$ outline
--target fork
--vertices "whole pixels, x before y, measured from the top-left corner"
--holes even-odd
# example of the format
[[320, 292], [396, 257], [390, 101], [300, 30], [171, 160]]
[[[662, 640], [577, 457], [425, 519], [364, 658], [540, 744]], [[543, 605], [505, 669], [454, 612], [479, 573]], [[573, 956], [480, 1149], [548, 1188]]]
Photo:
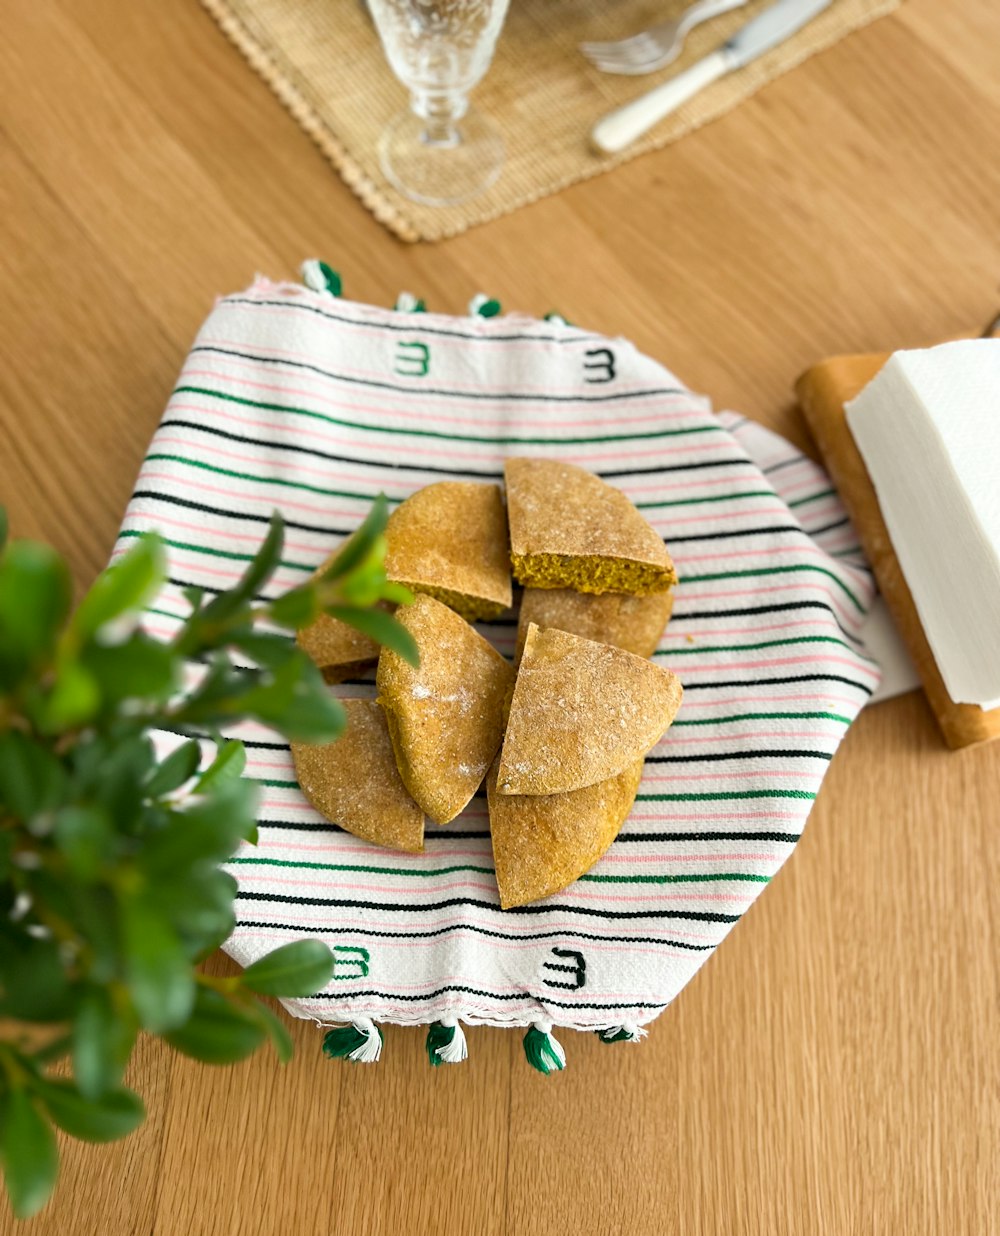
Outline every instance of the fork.
[[631, 37], [616, 41], [580, 43], [580, 50], [600, 71], [617, 74], [638, 75], [652, 72], [668, 65], [680, 54], [687, 33], [698, 24], [745, 5], [749, 0], [697, 0], [678, 17], [659, 23]]

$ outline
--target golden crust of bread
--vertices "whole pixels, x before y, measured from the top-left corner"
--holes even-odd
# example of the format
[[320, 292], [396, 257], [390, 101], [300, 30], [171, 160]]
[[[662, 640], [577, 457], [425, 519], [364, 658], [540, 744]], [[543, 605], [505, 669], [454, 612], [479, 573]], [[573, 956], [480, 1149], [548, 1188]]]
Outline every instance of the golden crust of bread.
[[644, 757], [671, 724], [681, 703], [682, 685], [672, 672], [630, 652], [554, 629], [542, 631], [533, 624], [529, 627], [515, 685], [498, 769], [497, 790], [502, 794], [555, 794], [579, 789], [612, 778]]
[[339, 682], [373, 666], [378, 659], [379, 649], [377, 643], [348, 625], [328, 615], [322, 615], [309, 626], [299, 631], [296, 637], [297, 644], [316, 664], [327, 682]]
[[454, 609], [469, 621], [495, 617], [512, 604], [512, 588], [507, 543], [507, 517], [500, 485], [446, 481], [431, 485], [409, 496], [390, 516], [386, 529], [387, 551], [384, 565], [389, 579], [405, 584], [413, 591], [426, 592]]
[[420, 665], [415, 669], [388, 648], [381, 652], [376, 678], [380, 702], [385, 709], [400, 774], [410, 794], [432, 820], [443, 825], [460, 813], [482, 783], [502, 740], [504, 704], [515, 674], [504, 658], [458, 614], [426, 594], [419, 594], [412, 605], [399, 607], [396, 619], [411, 632], [419, 649]]
[[424, 814], [407, 792], [398, 771], [385, 717], [376, 700], [343, 699], [348, 721], [344, 734], [332, 744], [290, 744], [299, 786], [309, 802], [329, 820], [360, 838], [383, 847], [415, 853], [424, 850]]
[[611, 644], [643, 657], [650, 657], [656, 648], [668, 621], [673, 605], [673, 592], [655, 593], [643, 598], [611, 593], [600, 595], [580, 593], [570, 589], [543, 589], [529, 588], [524, 590], [520, 607], [515, 664], [519, 662], [529, 624], [534, 623], [541, 629], [554, 628], [602, 643]]
[[516, 580], [526, 586], [538, 588], [568, 588], [595, 594], [611, 592], [641, 595], [666, 591], [677, 581], [673, 565], [662, 540], [625, 495], [585, 469], [557, 460], [507, 459], [505, 473], [512, 566]]
[[633, 804], [644, 766], [641, 760], [606, 781], [566, 793], [535, 795], [510, 795], [497, 792], [497, 762], [493, 765], [487, 780], [488, 809], [496, 874], [502, 909], [523, 905], [562, 890], [592, 867], [616, 837]]

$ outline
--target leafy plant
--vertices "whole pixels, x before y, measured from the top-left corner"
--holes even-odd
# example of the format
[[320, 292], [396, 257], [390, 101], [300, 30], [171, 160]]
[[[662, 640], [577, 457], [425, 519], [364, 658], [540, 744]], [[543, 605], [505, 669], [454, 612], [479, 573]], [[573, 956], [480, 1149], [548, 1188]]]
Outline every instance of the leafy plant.
[[243, 841], [254, 842], [258, 786], [244, 776], [244, 747], [220, 732], [240, 721], [253, 718], [292, 740], [328, 742], [340, 735], [346, 714], [291, 633], [330, 612], [415, 661], [416, 651], [406, 631], [378, 603], [413, 599], [384, 573], [386, 502], [382, 496], [327, 572], [267, 602], [258, 598], [280, 562], [284, 526], [276, 513], [262, 545], [235, 588], [209, 597], [197, 587], [184, 590], [191, 611], [168, 642], [141, 630], [137, 618], [165, 583], [166, 557], [161, 539], [147, 534], [99, 577], [73, 613], [69, 571], [54, 549], [27, 541], [7, 542], [5, 515], [0, 507], [0, 1045], [0, 1160], [17, 1216], [31, 1216], [49, 1198], [59, 1169], [54, 1125], [73, 1137], [106, 1142], [129, 1134], [144, 1118], [143, 1102], [121, 1080], [141, 1029], [197, 1060], [222, 1064], [244, 1059], [269, 1038], [282, 1062], [290, 1057], [293, 1043], [285, 1025], [256, 995], [308, 995], [329, 981], [333, 964], [331, 950], [317, 941], [292, 942], [259, 959], [235, 979], [207, 976], [196, 967], [226, 939], [234, 927], [235, 880], [219, 867]]

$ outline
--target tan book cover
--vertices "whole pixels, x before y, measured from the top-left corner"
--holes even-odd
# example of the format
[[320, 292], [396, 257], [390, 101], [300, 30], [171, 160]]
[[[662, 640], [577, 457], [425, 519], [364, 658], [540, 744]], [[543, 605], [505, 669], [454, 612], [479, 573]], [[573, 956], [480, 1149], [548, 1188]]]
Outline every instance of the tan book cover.
[[895, 553], [872, 482], [848, 426], [843, 406], [857, 395], [888, 360], [888, 354], [834, 356], [802, 373], [795, 387], [801, 409], [827, 469], [851, 517], [893, 619], [919, 673], [926, 694], [948, 746], [957, 749], [1000, 737], [1000, 708], [984, 710], [974, 705], [954, 703], [948, 694], [918, 616], [917, 609]]

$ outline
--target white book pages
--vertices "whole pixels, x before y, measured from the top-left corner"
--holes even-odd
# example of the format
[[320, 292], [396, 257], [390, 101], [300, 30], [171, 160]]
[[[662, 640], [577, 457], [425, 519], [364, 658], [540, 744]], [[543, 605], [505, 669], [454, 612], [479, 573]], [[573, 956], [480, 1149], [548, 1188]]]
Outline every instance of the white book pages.
[[1000, 339], [958, 341], [930, 349], [896, 352], [879, 373], [846, 409], [848, 423], [872, 480], [894, 548], [949, 695], [957, 703], [975, 704], [987, 709], [1000, 706]]

